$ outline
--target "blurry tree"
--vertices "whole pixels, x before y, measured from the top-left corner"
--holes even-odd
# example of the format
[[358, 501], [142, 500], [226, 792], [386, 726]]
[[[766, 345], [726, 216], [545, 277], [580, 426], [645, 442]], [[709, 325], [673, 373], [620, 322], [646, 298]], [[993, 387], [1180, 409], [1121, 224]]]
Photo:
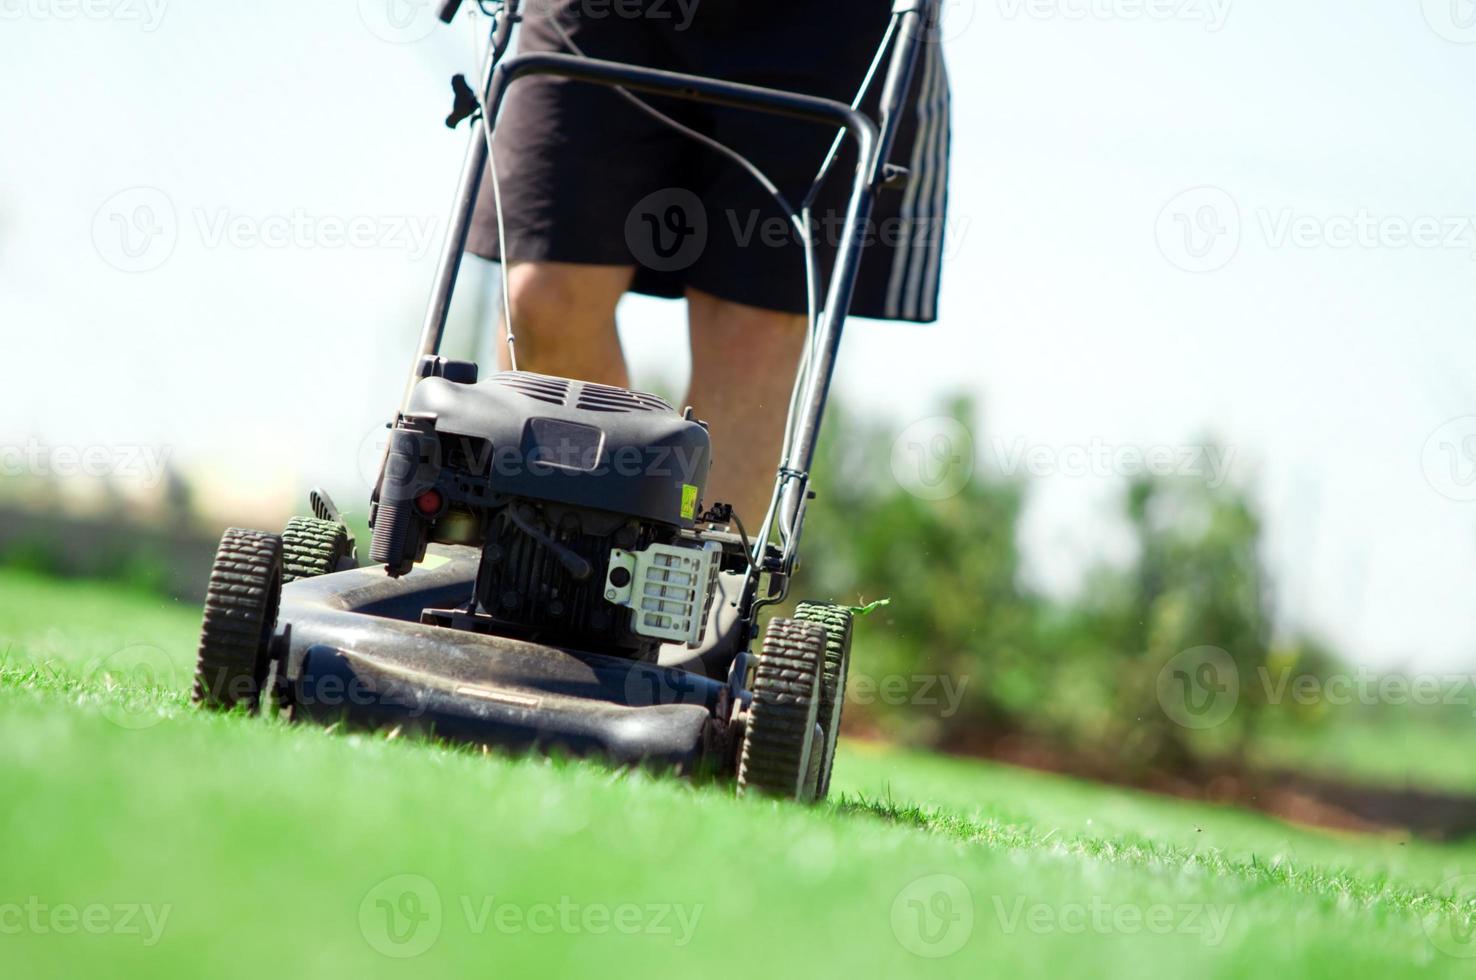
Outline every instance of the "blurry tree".
[[[1026, 493], [1023, 483], [980, 468], [958, 494], [942, 500], [925, 500], [908, 492], [891, 473], [894, 432], [843, 411], [834, 411], [820, 447], [802, 566], [791, 594], [855, 603], [888, 597], [891, 603], [860, 623], [847, 711], [851, 724], [915, 742], [958, 751], [986, 750], [1000, 736], [1027, 734], [1130, 768], [1192, 769], [1199, 759], [1240, 755], [1261, 714], [1271, 631], [1269, 585], [1260, 552], [1261, 526], [1243, 489], [1186, 478], [1141, 478], [1126, 486], [1121, 519], [1134, 537], [1134, 558], [1124, 567], [1091, 568], [1081, 595], [1065, 603], [1036, 594], [1022, 582], [1017, 532]], [[1201, 728], [1166, 704], [1161, 682], [1208, 647], [1211, 666], [1227, 675], [1194, 673], [1189, 680], [1217, 685], [1199, 695], [1212, 696], [1224, 688], [1235, 700], [1227, 718]], [[959, 399], [946, 412], [966, 426], [974, 426], [974, 406]], [[949, 685], [960, 694], [950, 712]]]

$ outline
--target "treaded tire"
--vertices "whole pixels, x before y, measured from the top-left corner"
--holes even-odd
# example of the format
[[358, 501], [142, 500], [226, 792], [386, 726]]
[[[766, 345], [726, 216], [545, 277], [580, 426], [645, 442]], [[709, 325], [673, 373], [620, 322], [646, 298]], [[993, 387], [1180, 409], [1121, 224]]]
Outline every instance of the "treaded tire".
[[198, 705], [215, 710], [229, 710], [241, 705], [256, 710], [267, 671], [269, 642], [276, 623], [282, 583], [282, 538], [260, 531], [232, 528], [224, 533], [212, 566], [205, 603], [193, 698]]
[[811, 795], [805, 779], [810, 771], [809, 757], [814, 747], [821, 678], [826, 644], [826, 629], [818, 624], [778, 618], [769, 621], [757, 661], [750, 710], [742, 748], [737, 782], [739, 793], [757, 792], [778, 797], [804, 801]]
[[337, 522], [313, 518], [295, 517], [288, 522], [282, 536], [283, 566], [283, 582], [289, 582], [322, 575], [337, 571], [342, 561], [352, 555], [348, 530]]
[[827, 797], [840, 729], [853, 632], [854, 614], [850, 608], [832, 603], [807, 601], [798, 605], [794, 618], [799, 621], [817, 623], [825, 627], [827, 639], [818, 713], [818, 720], [823, 733], [823, 748], [815, 794], [817, 801]]

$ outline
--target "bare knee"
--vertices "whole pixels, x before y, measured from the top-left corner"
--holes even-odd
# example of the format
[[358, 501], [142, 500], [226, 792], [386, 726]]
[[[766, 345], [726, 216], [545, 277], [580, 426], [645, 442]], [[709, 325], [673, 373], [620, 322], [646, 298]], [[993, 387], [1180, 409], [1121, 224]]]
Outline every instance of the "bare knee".
[[613, 318], [616, 305], [628, 282], [628, 277], [610, 275], [610, 268], [554, 263], [536, 262], [515, 264], [509, 271], [510, 302], [515, 323], [519, 328], [537, 330], [547, 325], [563, 325], [570, 330], [591, 330], [596, 325], [602, 326]]
[[695, 293], [690, 296], [693, 363], [694, 373], [706, 374], [714, 370], [744, 376], [750, 381], [759, 381], [761, 372], [792, 370], [802, 352], [806, 334], [804, 316], [755, 307], [718, 299], [707, 294]]
[[521, 369], [618, 384], [625, 373], [615, 326], [615, 308], [630, 282], [631, 270], [619, 267], [534, 262], [514, 264], [509, 270], [509, 300]]

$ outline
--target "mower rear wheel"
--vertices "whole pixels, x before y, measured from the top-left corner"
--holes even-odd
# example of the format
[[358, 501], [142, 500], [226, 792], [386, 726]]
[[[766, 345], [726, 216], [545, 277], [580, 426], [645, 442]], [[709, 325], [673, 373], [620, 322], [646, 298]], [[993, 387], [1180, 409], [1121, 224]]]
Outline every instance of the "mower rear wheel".
[[352, 557], [353, 546], [347, 528], [335, 521], [295, 516], [288, 522], [282, 536], [283, 550], [283, 582], [289, 582], [336, 572], [346, 560]]
[[816, 726], [820, 700], [820, 684], [826, 645], [826, 630], [820, 624], [777, 618], [769, 622], [757, 660], [751, 705], [742, 747], [737, 783], [739, 794], [754, 792], [807, 802], [814, 794], [810, 756], [819, 749]]
[[226, 530], [213, 563], [208, 584], [192, 700], [206, 708], [226, 711], [242, 705], [254, 711], [259, 705], [262, 686], [267, 674], [270, 643], [277, 619], [283, 574], [281, 537], [258, 531], [233, 528]]
[[854, 612], [848, 607], [832, 603], [807, 601], [798, 605], [794, 618], [800, 621], [820, 624], [826, 628], [826, 647], [818, 715], [823, 735], [820, 745], [822, 749], [815, 795], [817, 800], [824, 800], [828, 793], [840, 728], [852, 639]]

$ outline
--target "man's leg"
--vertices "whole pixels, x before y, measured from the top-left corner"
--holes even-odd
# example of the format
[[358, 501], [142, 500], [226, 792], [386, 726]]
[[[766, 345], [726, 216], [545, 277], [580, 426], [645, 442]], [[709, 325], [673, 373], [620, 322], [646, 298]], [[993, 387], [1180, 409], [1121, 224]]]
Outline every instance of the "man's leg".
[[[615, 311], [619, 300], [629, 286], [634, 273], [633, 267], [543, 262], [514, 262], [509, 269], [510, 301], [515, 332], [515, 349], [520, 370], [628, 388], [628, 373], [616, 328]], [[499, 316], [499, 365], [504, 369], [509, 368], [505, 324]]]
[[731, 503], [751, 533], [756, 533], [772, 493], [794, 376], [805, 342], [805, 317], [734, 303], [691, 288], [688, 293], [692, 359], [692, 378], [688, 401], [709, 425], [714, 447], [713, 465], [704, 504], [720, 501]]

